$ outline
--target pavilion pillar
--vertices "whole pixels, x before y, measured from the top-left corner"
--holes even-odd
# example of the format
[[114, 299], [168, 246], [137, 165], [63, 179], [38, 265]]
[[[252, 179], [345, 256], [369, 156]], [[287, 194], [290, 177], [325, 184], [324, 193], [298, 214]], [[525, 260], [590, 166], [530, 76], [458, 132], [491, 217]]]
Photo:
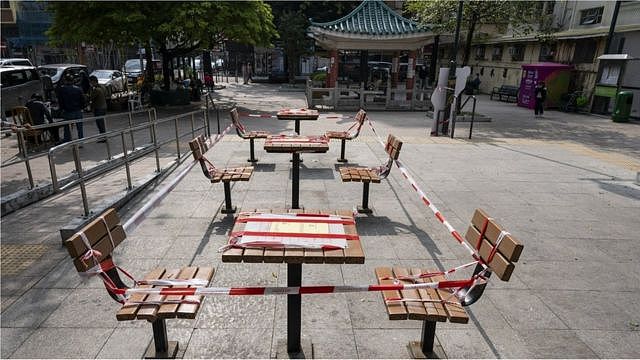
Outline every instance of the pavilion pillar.
[[399, 51], [398, 53], [397, 51], [393, 53], [392, 61], [391, 74], [391, 87], [394, 89], [398, 88], [397, 87], [399, 76], [398, 77], [399, 69]]
[[409, 53], [407, 71], [406, 89], [407, 91], [407, 100], [411, 100], [412, 93], [409, 92], [414, 88], [415, 77], [416, 59], [417, 55], [417, 51], [412, 49]]
[[335, 87], [337, 81], [339, 60], [338, 53], [338, 49], [330, 49], [330, 60], [329, 73], [327, 77], [327, 81], [326, 85], [329, 89]]

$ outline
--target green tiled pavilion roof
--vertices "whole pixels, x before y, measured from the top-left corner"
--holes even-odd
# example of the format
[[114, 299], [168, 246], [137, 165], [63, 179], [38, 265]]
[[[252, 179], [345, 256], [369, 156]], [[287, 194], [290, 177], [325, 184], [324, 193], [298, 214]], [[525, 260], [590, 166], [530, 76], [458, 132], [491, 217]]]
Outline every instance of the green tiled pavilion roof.
[[331, 22], [319, 23], [312, 22], [310, 25], [327, 30], [344, 33], [375, 35], [396, 35], [422, 33], [430, 31], [415, 22], [399, 15], [382, 1], [378, 0], [365, 0], [350, 13], [342, 18]]

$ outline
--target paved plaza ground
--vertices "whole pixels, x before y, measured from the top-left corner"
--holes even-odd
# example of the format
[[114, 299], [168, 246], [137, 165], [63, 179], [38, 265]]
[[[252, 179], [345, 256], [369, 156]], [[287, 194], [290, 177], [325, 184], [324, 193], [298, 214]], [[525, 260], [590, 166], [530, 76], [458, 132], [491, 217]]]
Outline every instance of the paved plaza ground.
[[[492, 278], [481, 300], [469, 307], [469, 324], [438, 323], [437, 340], [448, 358], [640, 358], [640, 221], [640, 188], [637, 178], [640, 167], [640, 122], [616, 123], [605, 117], [548, 111], [543, 118], [534, 118], [533, 111], [480, 96], [477, 110], [493, 119], [490, 123], [475, 123], [472, 140], [467, 139], [468, 123], [458, 123], [455, 139], [427, 136], [432, 121], [422, 112], [369, 112], [379, 135], [392, 133], [405, 142], [399, 157], [422, 189], [456, 229], [464, 233], [475, 208], [483, 208], [525, 245], [510, 282]], [[58, 230], [83, 212], [78, 190], [59, 194], [2, 217], [1, 330], [1, 358], [139, 358], [152, 340], [151, 325], [143, 321], [118, 322], [114, 315], [119, 306], [107, 294], [99, 279], [81, 280], [60, 241]], [[234, 218], [220, 213], [225, 201], [221, 184], [211, 184], [196, 166], [115, 252], [115, 262], [139, 278], [154, 267], [215, 266], [212, 286], [286, 286], [286, 265], [222, 263], [218, 248], [225, 244]], [[372, 215], [358, 215], [356, 222], [366, 257], [365, 265], [303, 265], [303, 285], [364, 285], [376, 283], [375, 266], [398, 266], [447, 269], [470, 261], [468, 254], [433, 216], [395, 167], [387, 179], [371, 186]], [[421, 321], [389, 321], [379, 293], [304, 295], [302, 302], [302, 337], [312, 341], [317, 358], [408, 358], [407, 342], [419, 339]], [[286, 298], [281, 296], [217, 297], [206, 297], [196, 320], [167, 320], [170, 340], [180, 341], [180, 356], [191, 358], [267, 358], [275, 356], [279, 342], [286, 338]], [[303, 154], [299, 202], [307, 209], [351, 209], [361, 201], [361, 184], [341, 182], [337, 171], [340, 142], [332, 142], [327, 154]], [[251, 181], [232, 184], [232, 202], [243, 210], [291, 207], [291, 155], [265, 153], [259, 140], [256, 147], [259, 160]], [[229, 83], [215, 98], [238, 103], [241, 113], [273, 114], [280, 108], [305, 107], [304, 93], [278, 85]], [[386, 154], [367, 124], [356, 141], [347, 143], [346, 155], [350, 165], [378, 166]], [[205, 155], [218, 166], [245, 165], [250, 145], [232, 132]], [[354, 111], [322, 111], [328, 116], [301, 124], [302, 135], [349, 128]], [[293, 123], [265, 117], [243, 117], [248, 129], [293, 132]], [[91, 182], [90, 198], [106, 198], [122, 188], [120, 174]], [[125, 221], [162, 186], [162, 182], [146, 190], [119, 211]], [[158, 109], [159, 117], [176, 109]], [[151, 172], [154, 164], [140, 166]], [[15, 172], [1, 175], [18, 178]], [[230, 122], [225, 114], [223, 127]]]

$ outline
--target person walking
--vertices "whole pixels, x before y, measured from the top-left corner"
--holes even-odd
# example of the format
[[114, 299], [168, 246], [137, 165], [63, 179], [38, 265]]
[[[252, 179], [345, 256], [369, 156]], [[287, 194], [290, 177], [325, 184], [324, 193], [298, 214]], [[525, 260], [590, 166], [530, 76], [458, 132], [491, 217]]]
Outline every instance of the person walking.
[[544, 112], [544, 103], [546, 99], [547, 95], [547, 89], [544, 82], [540, 81], [536, 86], [534, 91], [535, 105], [534, 112], [536, 117], [538, 116], [542, 116]]
[[[29, 111], [34, 126], [41, 125], [54, 122], [50, 112], [46, 105], [43, 103], [43, 99], [41, 95], [37, 93], [32, 94], [30, 99], [25, 105]], [[50, 136], [51, 140], [56, 144], [60, 142], [58, 127], [52, 127], [46, 129]]]
[[[62, 111], [63, 117], [66, 121], [71, 120], [82, 119], [83, 115], [82, 111], [85, 106], [85, 98], [82, 89], [74, 84], [74, 79], [72, 75], [69, 74], [64, 77], [64, 85], [59, 88], [57, 96], [58, 98], [60, 108]], [[64, 125], [64, 134], [63, 141], [67, 142], [71, 141], [71, 136], [70, 125]], [[80, 122], [75, 123], [77, 130], [77, 134], [79, 139], [83, 138], [83, 123]]]
[[[89, 79], [91, 85], [90, 96], [90, 103], [93, 114], [96, 119], [96, 125], [100, 134], [106, 133], [105, 119], [100, 116], [106, 115], [107, 109], [107, 105], [105, 88], [98, 83], [97, 77], [92, 75]], [[105, 138], [101, 138], [98, 142], [104, 142], [107, 140]]]

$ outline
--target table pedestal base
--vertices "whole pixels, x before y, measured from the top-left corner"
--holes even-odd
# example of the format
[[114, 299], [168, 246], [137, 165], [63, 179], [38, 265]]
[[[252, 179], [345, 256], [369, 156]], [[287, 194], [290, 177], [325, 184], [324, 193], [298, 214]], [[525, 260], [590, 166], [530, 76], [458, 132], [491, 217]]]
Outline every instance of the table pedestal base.
[[144, 359], [175, 359], [179, 348], [179, 345], [177, 341], [169, 341], [168, 343], [167, 352], [158, 352], [153, 341], [147, 348], [144, 355]]
[[272, 358], [281, 359], [304, 359], [315, 358], [314, 349], [311, 339], [301, 339], [301, 348], [300, 352], [290, 353], [287, 350], [287, 339], [278, 339], [276, 345], [275, 353]]

